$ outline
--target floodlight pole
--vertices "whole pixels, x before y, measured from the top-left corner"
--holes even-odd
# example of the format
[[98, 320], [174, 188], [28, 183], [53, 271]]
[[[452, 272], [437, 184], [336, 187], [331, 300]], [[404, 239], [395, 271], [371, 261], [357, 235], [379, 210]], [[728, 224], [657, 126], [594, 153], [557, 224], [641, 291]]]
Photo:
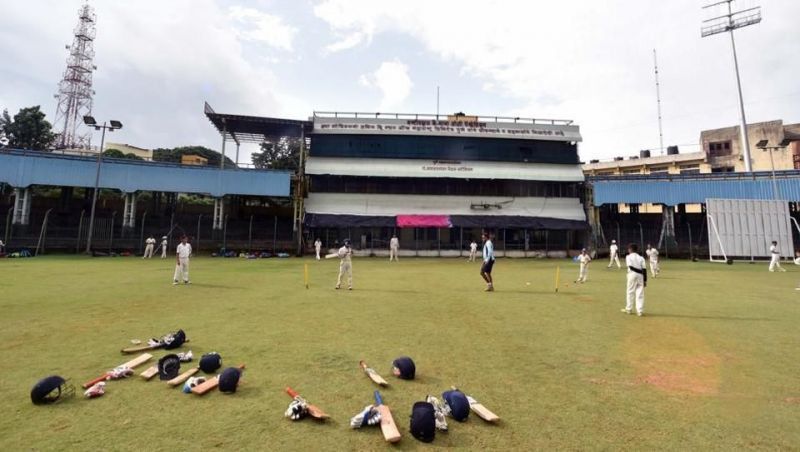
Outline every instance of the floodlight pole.
[[92, 240], [97, 200], [98, 196], [99, 183], [101, 168], [105, 134], [107, 127], [105, 121], [102, 126], [96, 125], [95, 128], [101, 128], [102, 130], [100, 148], [99, 149], [96, 167], [96, 175], [93, 194], [88, 232], [87, 243], [85, 252], [90, 255], [91, 253]]
[[747, 130], [747, 124], [744, 106], [740, 75], [734, 35], [734, 30], [761, 22], [760, 7], [734, 12], [732, 10], [731, 4], [733, 0], [721, 0], [703, 7], [705, 9], [723, 4], [727, 5], [727, 14], [723, 15], [704, 21], [704, 23], [711, 23], [701, 29], [701, 36], [706, 37], [725, 32], [729, 32], [731, 41], [738, 95], [740, 115], [740, 128], [742, 149], [745, 166], [745, 172], [752, 173], [752, 167], [749, 140]]

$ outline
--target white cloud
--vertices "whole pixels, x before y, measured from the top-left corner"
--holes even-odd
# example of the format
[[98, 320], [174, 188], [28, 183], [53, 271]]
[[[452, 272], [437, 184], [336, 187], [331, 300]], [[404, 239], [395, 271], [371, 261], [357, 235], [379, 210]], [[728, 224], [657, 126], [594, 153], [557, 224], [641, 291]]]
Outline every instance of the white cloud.
[[393, 60], [384, 62], [373, 72], [369, 74], [364, 74], [359, 77], [359, 83], [364, 86], [381, 90], [382, 98], [377, 110], [384, 112], [391, 111], [396, 111], [410, 95], [413, 84], [408, 72], [408, 66], [397, 59]]
[[[251, 41], [260, 41], [280, 50], [291, 51], [293, 39], [298, 30], [291, 26], [284, 23], [281, 17], [262, 12], [256, 9], [238, 6], [234, 6], [229, 8], [229, 16], [237, 25], [236, 34], [244, 40]], [[238, 29], [242, 26], [248, 27], [246, 29]]]
[[[482, 89], [511, 100], [516, 107], [477, 113], [574, 119], [583, 128], [585, 158], [611, 156], [657, 146], [658, 142], [652, 59], [652, 48], [659, 49], [666, 144], [696, 143], [701, 129], [734, 125], [738, 120], [729, 46], [724, 39], [699, 39], [699, 29], [704, 14], [696, 0], [679, 0], [657, 3], [632, 0], [611, 0], [604, 2], [532, 2], [528, 0], [489, 1], [445, 0], [408, 0], [388, 2], [369, 0], [321, 0], [313, 12], [328, 24], [334, 36], [364, 35], [363, 42], [390, 42], [398, 34], [409, 35], [446, 63], [455, 63], [463, 75], [474, 79]], [[782, 94], [795, 94], [797, 64], [787, 60], [775, 65], [775, 52], [790, 55], [789, 44], [798, 42], [800, 31], [788, 18], [800, 14], [800, 2], [765, 2], [765, 22], [737, 34], [745, 93], [751, 122], [796, 114], [796, 99], [759, 103], [759, 98], [782, 98]]]

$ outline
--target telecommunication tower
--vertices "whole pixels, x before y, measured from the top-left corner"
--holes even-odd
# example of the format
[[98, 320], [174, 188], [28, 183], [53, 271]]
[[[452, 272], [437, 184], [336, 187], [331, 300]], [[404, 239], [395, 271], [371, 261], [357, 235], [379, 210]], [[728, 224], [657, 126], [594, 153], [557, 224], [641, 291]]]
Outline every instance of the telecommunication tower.
[[83, 116], [91, 114], [93, 103], [92, 75], [97, 68], [93, 62], [95, 54], [93, 46], [96, 34], [96, 17], [92, 7], [87, 2], [79, 10], [79, 21], [74, 30], [72, 44], [65, 47], [70, 52], [67, 61], [67, 67], [58, 86], [58, 92], [55, 96], [58, 102], [54, 125], [54, 129], [58, 131], [58, 137], [56, 141], [56, 147], [61, 149], [70, 148], [88, 148], [90, 144], [91, 132], [80, 134], [78, 129], [83, 123]]

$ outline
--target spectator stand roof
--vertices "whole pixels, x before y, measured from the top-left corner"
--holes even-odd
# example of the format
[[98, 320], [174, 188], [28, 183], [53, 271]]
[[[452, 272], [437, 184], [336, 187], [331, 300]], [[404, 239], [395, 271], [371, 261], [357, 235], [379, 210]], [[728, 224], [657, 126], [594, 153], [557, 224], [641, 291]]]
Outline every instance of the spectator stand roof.
[[206, 101], [204, 108], [205, 115], [226, 141], [232, 141], [237, 144], [246, 143], [254, 143], [258, 144], [269, 141], [269, 137], [300, 137], [302, 133], [307, 135], [313, 131], [313, 123], [308, 120], [297, 120], [254, 116], [250, 116], [216, 113]]

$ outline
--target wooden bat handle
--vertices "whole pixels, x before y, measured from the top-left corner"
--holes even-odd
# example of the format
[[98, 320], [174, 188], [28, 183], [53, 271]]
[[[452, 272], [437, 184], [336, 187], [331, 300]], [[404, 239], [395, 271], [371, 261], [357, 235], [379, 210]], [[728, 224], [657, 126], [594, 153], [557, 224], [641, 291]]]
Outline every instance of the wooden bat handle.
[[293, 390], [292, 388], [288, 387], [286, 389], [287, 394], [293, 398], [298, 397], [298, 393]]
[[366, 371], [367, 367], [366, 363], [363, 360], [359, 362], [359, 366], [364, 370]]
[[99, 377], [88, 382], [87, 382], [82, 385], [84, 389], [87, 389], [96, 384], [100, 382], [104, 381], [108, 378], [108, 374], [106, 373]]

